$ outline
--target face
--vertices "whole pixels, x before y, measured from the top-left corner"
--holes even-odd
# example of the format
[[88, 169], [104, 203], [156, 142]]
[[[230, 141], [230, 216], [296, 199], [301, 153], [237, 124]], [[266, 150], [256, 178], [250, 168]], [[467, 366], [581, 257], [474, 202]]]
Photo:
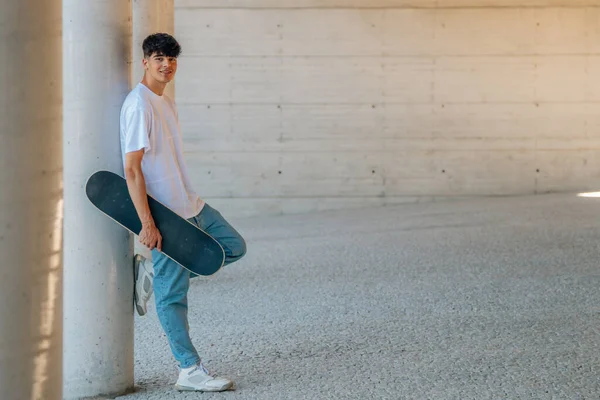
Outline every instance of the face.
[[177, 58], [160, 55], [155, 53], [148, 58], [144, 58], [143, 64], [147, 74], [154, 80], [160, 83], [166, 84], [174, 78], [177, 68]]

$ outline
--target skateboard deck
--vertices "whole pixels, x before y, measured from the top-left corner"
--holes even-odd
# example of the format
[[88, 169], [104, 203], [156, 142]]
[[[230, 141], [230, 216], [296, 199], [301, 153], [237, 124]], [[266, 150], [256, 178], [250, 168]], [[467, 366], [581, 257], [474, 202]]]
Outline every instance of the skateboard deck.
[[[157, 227], [162, 237], [162, 253], [170, 258], [194, 274], [207, 276], [215, 273], [224, 265], [225, 254], [221, 245], [211, 236], [152, 197], [148, 194], [148, 202], [151, 213]], [[139, 235], [142, 225], [128, 190], [126, 180], [117, 174], [107, 171], [98, 171], [90, 176], [85, 187], [87, 197], [95, 207], [119, 224], [134, 234]]]

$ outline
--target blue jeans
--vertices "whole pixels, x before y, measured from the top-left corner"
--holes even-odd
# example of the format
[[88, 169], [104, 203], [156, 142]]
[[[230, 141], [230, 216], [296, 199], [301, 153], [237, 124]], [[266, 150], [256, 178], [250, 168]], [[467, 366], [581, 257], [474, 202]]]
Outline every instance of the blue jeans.
[[[156, 250], [152, 250], [152, 254], [154, 269], [154, 290], [157, 314], [161, 324], [166, 334], [171, 350], [180, 367], [187, 368], [199, 363], [201, 360], [189, 336], [187, 292], [189, 288], [190, 278], [196, 276]], [[205, 204], [201, 212], [188, 220], [215, 238], [221, 245], [225, 252], [225, 265], [231, 264], [245, 255], [246, 251], [246, 245], [244, 240], [241, 236], [223, 217], [218, 211]]]

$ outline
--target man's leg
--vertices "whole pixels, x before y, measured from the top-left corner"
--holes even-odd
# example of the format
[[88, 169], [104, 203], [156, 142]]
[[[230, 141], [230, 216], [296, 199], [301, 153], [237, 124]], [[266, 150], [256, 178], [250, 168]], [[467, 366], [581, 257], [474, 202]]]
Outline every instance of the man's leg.
[[[207, 204], [205, 204], [200, 214], [190, 219], [190, 221], [213, 237], [223, 248], [225, 252], [225, 265], [228, 265], [241, 259], [246, 253], [246, 244], [243, 238], [224, 218], [221, 213]], [[198, 276], [191, 273], [192, 278]]]
[[187, 391], [220, 391], [227, 390], [233, 387], [233, 382], [227, 378], [215, 377], [204, 367], [196, 350], [191, 341], [189, 334], [187, 293], [189, 289], [190, 272], [156, 250], [152, 251], [154, 274], [153, 283], [157, 313], [162, 326], [165, 332], [172, 352], [180, 367], [179, 377], [175, 386], [178, 390]]
[[[202, 364], [199, 356], [189, 337], [189, 329], [187, 313], [187, 296], [190, 276], [196, 276], [183, 268], [160, 252], [153, 249], [152, 253], [154, 274], [153, 282], [157, 313], [162, 326], [167, 336], [173, 354], [181, 369], [176, 386], [179, 390], [206, 391], [222, 391], [233, 387], [233, 382], [229, 379], [211, 376], [209, 371]], [[189, 220], [211, 235], [223, 246], [226, 255], [225, 265], [231, 264], [245, 255], [246, 251], [246, 245], [244, 240], [234, 228], [222, 217], [220, 213], [206, 204], [199, 215]], [[151, 291], [146, 297], [151, 296]]]
[[189, 272], [160, 252], [153, 250], [152, 254], [154, 270], [154, 282], [153, 282], [157, 315], [166, 334], [173, 355], [181, 368], [188, 368], [196, 365], [200, 362], [200, 358], [189, 336], [187, 292], [189, 288]]

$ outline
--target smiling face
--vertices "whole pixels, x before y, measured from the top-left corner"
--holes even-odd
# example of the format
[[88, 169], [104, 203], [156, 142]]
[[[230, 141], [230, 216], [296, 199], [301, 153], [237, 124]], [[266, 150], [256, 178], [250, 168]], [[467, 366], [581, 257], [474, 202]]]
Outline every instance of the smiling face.
[[146, 71], [146, 80], [153, 81], [162, 85], [165, 85], [174, 79], [177, 68], [177, 57], [168, 57], [161, 53], [154, 53], [150, 56], [144, 58], [143, 62], [144, 68]]
[[145, 72], [142, 82], [154, 92], [162, 97], [166, 85], [174, 79], [177, 68], [177, 60], [181, 52], [181, 47], [174, 37], [166, 33], [157, 33], [149, 36], [143, 42], [142, 47], [144, 55], [143, 64]]

